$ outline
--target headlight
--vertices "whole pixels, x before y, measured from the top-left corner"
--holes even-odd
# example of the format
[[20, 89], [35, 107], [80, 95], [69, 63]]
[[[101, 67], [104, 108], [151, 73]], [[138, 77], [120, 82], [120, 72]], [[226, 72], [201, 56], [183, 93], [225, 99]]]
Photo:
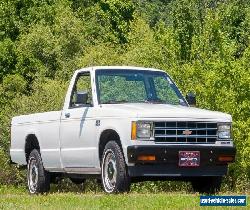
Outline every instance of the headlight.
[[218, 127], [218, 138], [221, 139], [230, 139], [231, 137], [231, 124], [219, 124]]
[[140, 121], [136, 122], [132, 122], [131, 139], [134, 140], [138, 139], [147, 140], [153, 140], [151, 139], [153, 136], [153, 123], [151, 122], [147, 122]]

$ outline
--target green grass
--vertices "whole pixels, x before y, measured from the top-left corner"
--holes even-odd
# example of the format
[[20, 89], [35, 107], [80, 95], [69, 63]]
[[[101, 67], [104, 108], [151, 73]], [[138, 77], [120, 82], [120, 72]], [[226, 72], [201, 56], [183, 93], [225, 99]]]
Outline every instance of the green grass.
[[[108, 195], [104, 193], [81, 193], [80, 191], [74, 192], [53, 192], [46, 195], [33, 196], [29, 195], [24, 187], [17, 188], [5, 186], [0, 187], [0, 209], [70, 209], [200, 209], [211, 209], [211, 207], [199, 207], [199, 194], [188, 194], [184, 192], [162, 193], [134, 193], [115, 195]], [[225, 207], [213, 207], [213, 209], [225, 209]], [[240, 209], [237, 207], [232, 207], [229, 209]], [[224, 194], [222, 195], [231, 195], [230, 193]], [[248, 197], [248, 204], [249, 202], [249, 195]]]

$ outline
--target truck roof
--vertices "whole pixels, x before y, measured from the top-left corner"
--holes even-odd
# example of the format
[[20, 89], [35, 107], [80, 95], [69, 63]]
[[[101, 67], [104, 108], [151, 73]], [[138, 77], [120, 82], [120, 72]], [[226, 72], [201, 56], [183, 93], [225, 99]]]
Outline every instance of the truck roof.
[[115, 70], [142, 70], [155, 71], [159, 71], [163, 72], [165, 71], [153, 68], [138, 67], [132, 66], [91, 66], [93, 67], [88, 67], [77, 70], [76, 73], [83, 71], [89, 71], [102, 70], [106, 70], [110, 69]]

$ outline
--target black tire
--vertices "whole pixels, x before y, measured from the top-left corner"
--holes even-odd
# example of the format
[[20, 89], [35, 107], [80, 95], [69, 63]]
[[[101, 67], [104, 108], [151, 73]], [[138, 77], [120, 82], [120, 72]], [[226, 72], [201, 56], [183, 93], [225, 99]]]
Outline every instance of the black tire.
[[50, 176], [49, 172], [44, 169], [40, 153], [39, 154], [38, 150], [34, 149], [35, 150], [32, 150], [29, 156], [28, 162], [27, 179], [29, 192], [32, 194], [36, 194], [45, 193], [49, 191], [50, 189]]
[[109, 141], [106, 145], [104, 150], [103, 152], [101, 164], [102, 178], [102, 185], [105, 192], [110, 193], [114, 193], [129, 192], [130, 188], [130, 177], [128, 176], [127, 169], [123, 154], [121, 149], [118, 144], [114, 141]]
[[220, 176], [218, 177], [200, 177], [195, 179], [191, 181], [193, 189], [196, 192], [198, 192], [202, 194], [214, 194], [220, 191], [222, 181], [222, 177]]
[[70, 178], [71, 181], [75, 184], [80, 185], [78, 184], [83, 184], [86, 180], [87, 179], [79, 178]]

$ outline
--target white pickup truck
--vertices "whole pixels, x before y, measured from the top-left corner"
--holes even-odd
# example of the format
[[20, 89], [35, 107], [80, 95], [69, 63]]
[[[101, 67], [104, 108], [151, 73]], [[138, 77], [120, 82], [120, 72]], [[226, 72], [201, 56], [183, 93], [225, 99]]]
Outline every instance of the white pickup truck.
[[99, 66], [80, 69], [76, 71], [70, 83], [66, 96], [63, 110], [13, 117], [11, 125], [11, 144], [10, 153], [12, 162], [21, 165], [27, 165], [28, 190], [33, 194], [47, 192], [50, 188], [50, 183], [54, 181], [56, 177], [67, 176], [75, 183], [82, 183], [87, 177], [94, 177], [102, 180], [103, 189], [108, 193], [124, 192], [129, 191], [131, 182], [147, 180], [180, 180], [191, 181], [194, 190], [203, 193], [214, 193], [220, 189], [222, 177], [227, 173], [228, 163], [234, 162], [236, 150], [233, 144], [231, 130], [231, 116], [223, 113], [195, 108], [195, 96], [189, 93], [185, 99], [168, 74], [161, 70], [145, 68], [122, 66]]

